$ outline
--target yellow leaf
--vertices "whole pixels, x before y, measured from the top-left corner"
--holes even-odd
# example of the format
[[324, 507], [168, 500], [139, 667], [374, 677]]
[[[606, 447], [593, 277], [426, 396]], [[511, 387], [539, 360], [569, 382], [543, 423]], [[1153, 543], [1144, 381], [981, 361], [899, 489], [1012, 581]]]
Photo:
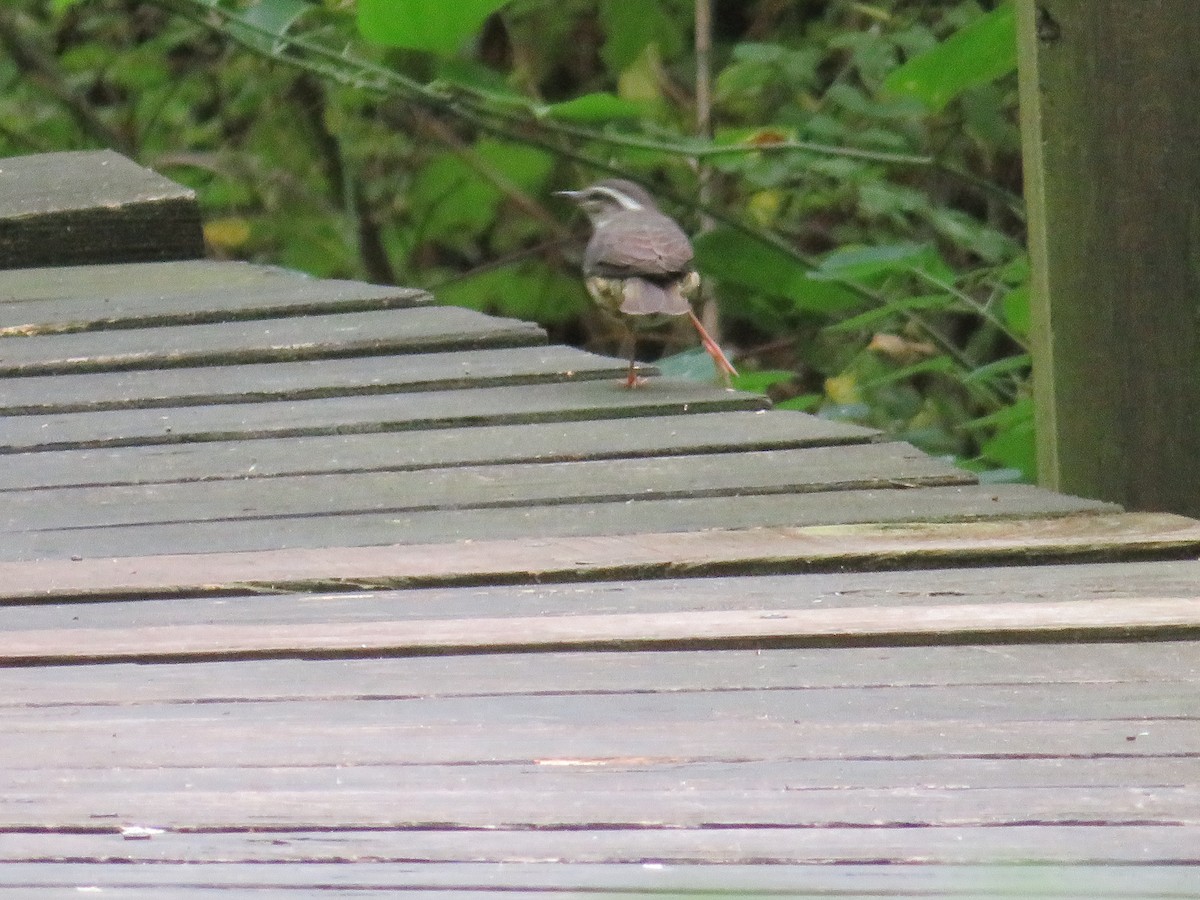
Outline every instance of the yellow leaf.
[[759, 227], [768, 227], [774, 224], [781, 210], [783, 203], [783, 192], [776, 190], [765, 190], [756, 192], [750, 196], [746, 206], [746, 211]]
[[233, 251], [243, 246], [250, 240], [251, 230], [248, 221], [241, 217], [227, 217], [206, 222], [203, 228], [203, 232], [206, 243], [213, 249], [217, 251]]
[[825, 382], [825, 391], [828, 397], [835, 403], [844, 405], [862, 402], [858, 384], [854, 375], [850, 373], [841, 375], [827, 378]]

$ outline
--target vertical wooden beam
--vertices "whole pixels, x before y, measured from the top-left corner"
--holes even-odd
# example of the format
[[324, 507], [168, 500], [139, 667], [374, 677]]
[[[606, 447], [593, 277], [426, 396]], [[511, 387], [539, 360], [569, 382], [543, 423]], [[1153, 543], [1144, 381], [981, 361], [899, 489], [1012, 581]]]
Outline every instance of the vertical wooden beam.
[[1200, 515], [1200, 1], [1186, 0], [1017, 0], [1023, 137], [1033, 283], [1034, 372], [1041, 481], [1049, 487], [1142, 509]]

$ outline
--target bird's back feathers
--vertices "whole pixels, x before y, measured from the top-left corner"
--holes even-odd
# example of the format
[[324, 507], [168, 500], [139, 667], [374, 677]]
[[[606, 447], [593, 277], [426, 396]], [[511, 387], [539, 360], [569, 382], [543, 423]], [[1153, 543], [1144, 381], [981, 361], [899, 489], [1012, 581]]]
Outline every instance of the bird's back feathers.
[[614, 215], [605, 227], [596, 229], [585, 250], [584, 267], [586, 274], [610, 277], [639, 276], [655, 282], [670, 280], [690, 271], [694, 252], [686, 235], [672, 219], [654, 210], [623, 211]]

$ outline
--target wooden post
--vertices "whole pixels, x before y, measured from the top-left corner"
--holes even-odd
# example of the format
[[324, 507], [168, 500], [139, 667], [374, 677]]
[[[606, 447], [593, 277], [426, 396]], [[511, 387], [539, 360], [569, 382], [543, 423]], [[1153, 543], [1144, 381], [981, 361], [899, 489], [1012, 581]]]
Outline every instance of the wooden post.
[[1033, 286], [1033, 347], [1040, 478], [1045, 486], [1141, 509], [1200, 515], [1200, 1], [1186, 0], [1017, 0], [1021, 103]]

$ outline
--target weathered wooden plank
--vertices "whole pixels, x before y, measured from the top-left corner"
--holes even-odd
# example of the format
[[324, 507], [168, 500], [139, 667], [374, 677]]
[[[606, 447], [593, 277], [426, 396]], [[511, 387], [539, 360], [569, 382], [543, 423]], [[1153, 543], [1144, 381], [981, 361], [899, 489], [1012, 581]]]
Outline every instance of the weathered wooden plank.
[[[1030, 760], [1080, 760], [1075, 785], [1135, 783], [1101, 777], [1105, 771], [1141, 772], [1159, 786], [1187, 786], [1200, 766], [1187, 735], [1194, 734], [1198, 707], [1193, 680], [1110, 683], [781, 687], [727, 690], [709, 685], [701, 689], [533, 690], [491, 690], [483, 678], [472, 693], [423, 695], [416, 684], [363, 697], [330, 694], [320, 699], [211, 699], [201, 707], [182, 702], [119, 704], [73, 703], [8, 706], [0, 712], [5, 728], [37, 745], [57, 734], [103, 732], [135, 738], [152, 718], [160, 729], [214, 727], [240, 731], [256, 726], [281, 738], [306, 728], [332, 743], [315, 751], [331, 767], [358, 755], [358, 766], [427, 765], [432, 770], [395, 776], [399, 782], [425, 778], [424, 786], [445, 787], [437, 780], [456, 777], [441, 766], [484, 766], [477, 787], [485, 788], [512, 759], [494, 760], [482, 753], [468, 731], [495, 731], [499, 739], [517, 740], [522, 729], [561, 748], [564, 732], [585, 725], [591, 729], [567, 756], [537, 755], [510, 772], [514, 784], [522, 777], [568, 775], [584, 787], [591, 777], [659, 788], [686, 766], [698, 766], [695, 784], [771, 787], [785, 774], [811, 786], [907, 787], [918, 772], [921, 784], [982, 787], [973, 776], [957, 783], [957, 775], [979, 765], [997, 787], [1035, 787], [1055, 783], [1054, 767]], [[805, 727], [830, 731], [843, 748], [833, 756], [778, 741], [719, 754], [703, 741], [683, 751], [675, 741], [660, 745], [652, 728], [668, 725], [699, 735], [754, 721], [764, 734]], [[219, 783], [200, 773], [195, 780], [177, 769], [258, 769], [266, 757], [249, 766], [232, 747], [223, 762], [192, 762], [191, 752], [165, 744], [151, 752], [144, 765], [130, 761], [126, 770], [162, 768], [173, 757], [167, 781], [146, 780], [144, 789], [174, 789], [184, 782], [215, 791]], [[379, 727], [440, 729], [465, 740], [432, 759], [409, 759], [403, 747], [381, 758], [370, 746], [371, 729]], [[35, 787], [37, 773], [53, 769], [79, 779], [106, 774], [101, 748], [84, 747], [55, 764], [36, 755], [10, 762], [0, 780]], [[954, 749], [969, 735], [1007, 727], [1021, 730], [1027, 722], [1039, 722], [1038, 733], [1051, 742], [1028, 756], [999, 751]], [[883, 727], [916, 745], [922, 724], [939, 730], [921, 750], [893, 753], [868, 733]], [[326, 775], [290, 775], [291, 763], [262, 773], [263, 789], [279, 780], [303, 789], [330, 787]], [[646, 753], [614, 754], [603, 727], [630, 729]], [[1100, 768], [1090, 777], [1091, 760], [1150, 760], [1146, 765]], [[1073, 745], [1069, 740], [1072, 728], [1086, 721], [1097, 726]], [[374, 775], [345, 777], [346, 787], [370, 788]], [[934, 774], [936, 761], [964, 760], [962, 768]], [[609, 654], [608, 666], [621, 666], [625, 658]], [[345, 738], [356, 728], [366, 729], [362, 738]], [[462, 785], [475, 776], [463, 770]]]
[[[902, 648], [854, 647], [845, 648], [676, 651], [621, 655], [589, 651], [336, 660], [277, 659], [174, 664], [151, 669], [133, 664], [0, 668], [0, 707], [89, 706], [260, 701], [264, 704], [301, 700], [359, 700], [485, 696], [498, 700], [509, 695], [634, 694], [831, 689], [881, 698], [894, 687], [936, 691], [939, 697], [974, 694], [976, 711], [1003, 703], [1012, 709], [1014, 697], [1053, 697], [1052, 691], [1037, 695], [1035, 687], [1094, 691], [1096, 697], [1128, 687], [1154, 688], [1175, 701], [1195, 696], [1200, 672], [1200, 642], [993, 645], [951, 645]], [[1055, 715], [1070, 714], [1072, 708], [1060, 703]]]
[[[282, 579], [271, 588], [342, 584], [347, 562], [377, 555], [379, 582], [361, 570], [350, 582], [377, 587], [489, 582], [799, 571], [1089, 559], [1181, 558], [1200, 550], [1200, 524], [1172, 517], [1091, 517], [1112, 507], [1018, 485], [933, 487], [542, 505], [519, 508], [454, 509], [173, 523], [8, 533], [0, 544], [0, 560], [47, 560], [36, 578], [49, 581], [102, 571], [66, 559], [166, 555], [182, 583], [215, 584], [231, 572], [225, 559], [201, 576], [198, 567], [214, 564], [210, 553], [254, 553], [259, 566], [240, 556], [238, 572], [274, 572]], [[324, 568], [330, 578], [311, 583], [306, 577]], [[26, 592], [41, 592], [21, 575]], [[277, 565], [286, 559], [295, 581]], [[366, 550], [374, 545], [394, 545], [392, 550]], [[330, 547], [364, 548], [348, 554]]]
[[0, 770], [0, 795], [30, 794], [54, 787], [55, 792], [89, 796], [93, 804], [108, 794], [129, 792], [169, 796], [194, 791], [213, 793], [271, 792], [328, 794], [337, 789], [399, 793], [459, 790], [474, 793], [492, 791], [504, 795], [530, 790], [546, 794], [579, 791], [648, 794], [682, 789], [718, 793], [777, 791], [797, 793], [810, 790], [895, 791], [919, 786], [926, 789], [973, 791], [1084, 789], [1089, 788], [1152, 791], [1185, 787], [1195, 779], [1199, 764], [1193, 758], [1145, 757], [1000, 759], [974, 758], [836, 760], [789, 759], [777, 760], [640, 759], [540, 760], [523, 765], [479, 763], [442, 765], [363, 765], [250, 768], [246, 767], [56, 768]]
[[[6, 456], [0, 466], [0, 491], [43, 486], [130, 484], [250, 478], [330, 472], [389, 471], [536, 461], [547, 462], [723, 452], [729, 450], [778, 449], [863, 443], [878, 435], [872, 430], [789, 411], [692, 412], [688, 415], [639, 415], [624, 419], [619, 428], [598, 426], [595, 421], [529, 422], [513, 425], [479, 425], [468, 428], [443, 427], [430, 430], [306, 436], [302, 438], [261, 438], [250, 442], [234, 440], [196, 443], [17, 453]], [[475, 355], [515, 351], [476, 351]]]
[[[629, 877], [652, 876], [680, 864], [711, 888], [739, 879], [738, 864], [763, 877], [778, 874], [795, 890], [849, 877], [849, 886], [886, 898], [885, 890], [919, 889], [925, 878], [963, 876], [968, 882], [980, 872], [965, 867], [982, 864], [1017, 877], [1028, 876], [1041, 897], [1065, 882], [1070, 897], [1078, 886], [1094, 898], [1131, 889], [1134, 896], [1154, 898], [1163, 878], [1168, 892], [1190, 889], [1200, 858], [1200, 828], [1185, 826], [1014, 826], [1002, 828], [874, 829], [709, 829], [593, 831], [471, 832], [472, 882], [486, 881], [492, 867], [543, 888], [588, 883], [581, 866], [598, 865], [602, 874], [620, 879], [622, 862], [634, 868]], [[101, 833], [8, 833], [0, 844], [0, 860], [16, 863], [55, 860], [204, 864], [285, 862], [328, 863], [353, 872], [375, 863], [406, 871], [395, 863], [423, 863], [417, 871], [430, 885], [445, 884], [462, 874], [464, 834], [437, 830], [330, 832], [161, 833], [148, 840], [124, 840], [115, 830]], [[789, 865], [814, 865], [799, 876]], [[986, 896], [976, 882], [969, 897]], [[1011, 895], [1029, 896], [1028, 884]], [[160, 865], [124, 868], [159, 871]], [[720, 862], [721, 866], [688, 865]]]
[[[357, 836], [289, 833], [277, 841], [285, 846], [314, 840], [325, 850], [327, 862], [287, 866], [237, 865], [223, 859], [202, 864], [124, 866], [88, 864], [71, 855], [72, 862], [6, 865], [1, 885], [39, 899], [45, 891], [78, 890], [87, 885], [109, 898], [203, 898], [236, 896], [310, 898], [378, 896], [383, 890], [414, 897], [480, 898], [504, 895], [631, 897], [662, 896], [764, 896], [819, 900], [832, 897], [983, 899], [1015, 897], [1174, 900], [1187, 896], [1198, 872], [1189, 866], [1154, 865], [1118, 866], [1094, 864], [1060, 865], [997, 863], [994, 858], [981, 865], [879, 865], [881, 861], [928, 862], [920, 859], [859, 858], [874, 865], [755, 865], [747, 852], [738, 855], [750, 865], [712, 866], [672, 865], [651, 852], [622, 864], [589, 864], [533, 861], [516, 857], [504, 863], [427, 863], [412, 866], [394, 865], [408, 859], [378, 855], [351, 866], [329, 858], [338, 841], [358, 842]], [[175, 836], [121, 844], [109, 836], [106, 842], [118, 856], [157, 861], [153, 846], [193, 839], [210, 847], [235, 840], [250, 846], [252, 841], [242, 836]], [[903, 839], [889, 833], [883, 841], [864, 836], [870, 846], [905, 846]], [[954, 829], [954, 838], [977, 847], [981, 838], [969, 829]], [[694, 832], [686, 832], [669, 846], [709, 843]], [[51, 846], [90, 840], [54, 835]], [[798, 832], [786, 832], [808, 848], [816, 843]], [[437, 838], [426, 832], [418, 837], [418, 846], [427, 846]], [[498, 835], [489, 845], [514, 841], [516, 835]], [[367, 834], [361, 844], [376, 847], [381, 840]], [[1134, 834], [1143, 842], [1149, 835], [1123, 828], [1121, 835]], [[543, 849], [533, 859], [550, 860], [552, 856]], [[1059, 840], [1077, 833], [1058, 828]], [[396, 833], [385, 833], [382, 840], [399, 841]], [[653, 846], [622, 834], [618, 839]]]
[[[442, 700], [380, 698], [364, 703], [344, 700], [272, 703], [218, 702], [198, 706], [71, 707], [2, 711], [0, 741], [8, 770], [88, 769], [335, 768], [339, 766], [506, 765], [518, 773], [594, 767], [631, 768], [678, 765], [685, 776], [687, 764], [776, 760], [839, 760], [851, 765], [912, 759], [1057, 759], [1069, 768], [1075, 758], [1197, 758], [1200, 723], [1168, 706], [1163, 718], [1147, 703], [1140, 718], [1105, 718], [1095, 707], [1055, 720], [1021, 718], [1019, 705], [966, 719], [948, 718], [937, 707], [938, 691], [929, 689], [908, 720], [882, 705], [899, 691], [870, 695], [852, 711], [841, 711], [836, 689], [808, 700], [792, 693], [790, 707], [759, 694], [537, 696], [497, 699], [486, 695]], [[353, 827], [353, 821], [337, 817], [336, 811], [323, 825]], [[223, 824], [239, 827], [236, 815]], [[1197, 789], [1194, 777], [1184, 786]]]
[[423, 589], [185, 597], [78, 603], [65, 599], [0, 602], [0, 634], [30, 629], [148, 626], [201, 623], [245, 624], [400, 621], [408, 619], [545, 616], [701, 611], [904, 607], [953, 602], [957, 606], [1019, 602], [1136, 599], [1166, 596], [1200, 596], [1200, 561], [1027, 566], [1007, 568], [1001, 580], [993, 569], [969, 569], [702, 578]]
[[[22, 284], [31, 279], [11, 279], [0, 273], [0, 338], [58, 334], [85, 331], [208, 323], [252, 319], [404, 308], [433, 301], [429, 294], [416, 289], [328, 279], [320, 280], [281, 270], [250, 266], [252, 273], [241, 273], [239, 264], [220, 264], [191, 261], [123, 266], [32, 270], [34, 279], [40, 276], [59, 290], [53, 300], [19, 295]], [[227, 285], [218, 277], [226, 265], [235, 270]], [[153, 277], [147, 268], [165, 269], [171, 280]], [[89, 287], [87, 276], [97, 270], [97, 284]], [[159, 289], [150, 291], [146, 276]]]
[[[938, 799], [974, 801], [993, 822], [1000, 808], [1022, 799], [1034, 802], [1025, 823], [1038, 820], [1036, 810], [1060, 791], [1112, 808], [1114, 825], [1121, 796], [1157, 797], [1162, 807], [1183, 794], [1197, 773], [1195, 761], [1148, 758], [1112, 760], [989, 760], [717, 762], [682, 760], [551, 760], [492, 766], [485, 764], [424, 765], [225, 768], [117, 768], [16, 770], [0, 778], [3, 797], [12, 797], [7, 814], [0, 800], [0, 829], [68, 829], [83, 818], [78, 809], [112, 809], [115, 794], [132, 798], [114, 817], [123, 822], [158, 823], [156, 827], [191, 828], [205, 826], [187, 818], [184, 808], [192, 794], [209, 806], [216, 795], [226, 794], [247, 824], [270, 828], [283, 824], [261, 820], [251, 807], [238, 809], [250, 795], [254, 807], [304, 796], [311, 799], [316, 813], [308, 820], [348, 829], [347, 819], [363, 806], [362, 796], [376, 795], [405, 811], [405, 795], [424, 796], [428, 805], [453, 803], [449, 795], [458, 792], [482, 814], [489, 795], [496, 804], [526, 810], [537, 799], [548, 816], [591, 812], [599, 826], [621, 825], [615, 805], [629, 799], [628, 815], [635, 815], [659, 800], [663, 804], [644, 825], [688, 827], [680, 805], [694, 809], [698, 800], [714, 801], [713, 815], [734, 809], [741, 791], [746, 792], [745, 813], [763, 812], [763, 821], [745, 823], [792, 827], [772, 822], [789, 800], [796, 811], [834, 791], [866, 808], [878, 802], [898, 808], [909, 798], [913, 825], [947, 827], [956, 824], [938, 819]], [[44, 819], [17, 812], [17, 799], [31, 806], [47, 804], [55, 811]], [[341, 826], [336, 823], [337, 794], [348, 800]], [[828, 828], [837, 809], [830, 809], [828, 820], [799, 824]], [[1149, 813], [1140, 821], [1171, 823]], [[377, 805], [370, 822], [380, 821]], [[452, 818], [447, 825], [470, 825]], [[218, 825], [229, 829], [232, 816]], [[569, 819], [555, 824], [572, 827]]]
[[15, 376], [262, 362], [277, 360], [317, 359], [341, 356], [533, 345], [546, 342], [544, 330], [531, 323], [493, 317], [458, 307], [417, 307], [403, 309], [176, 326], [154, 327], [4, 339], [4, 355], [0, 363], [0, 375]]
[[926, 455], [906, 443], [866, 444], [848, 453], [845, 448], [814, 448], [668, 457], [434, 469], [411, 472], [336, 474], [232, 481], [42, 490], [6, 493], [0, 531], [21, 531], [160, 523], [435, 510], [660, 499], [674, 497], [711, 497], [974, 483], [974, 475]]
[[[69, 827], [105, 818], [178, 827], [286, 827], [289, 820], [317, 827], [417, 825], [423, 820], [463, 826], [594, 825], [806, 824], [1014, 824], [1049, 821], [1074, 811], [1077, 822], [1195, 822], [1194, 789], [1184, 757], [1197, 742], [1196, 722], [1156, 718], [1163, 702], [1139, 701], [1143, 715], [1133, 719], [1118, 705], [1104, 721], [1090, 709], [1058, 709], [1059, 721], [1029, 720], [1037, 711], [1016, 699], [984, 719], [949, 719], [938, 690], [865, 691], [851, 709], [840, 704], [844, 691], [833, 689], [808, 699], [772, 691], [756, 695], [536, 697], [519, 704], [497, 704], [494, 698], [274, 705], [212, 704], [164, 709], [41, 710], [36, 717], [6, 715], [0, 745], [23, 745], [9, 769], [29, 775], [0, 801], [0, 817], [10, 827]], [[1053, 756], [1069, 771], [1080, 757], [1158, 757], [1165, 752], [1181, 759], [1172, 777], [1165, 766], [1153, 783], [1096, 784], [1081, 767], [1075, 785], [1028, 787], [1024, 756], [1041, 757], [1034, 770], [1049, 773]], [[792, 781], [776, 772], [704, 788], [688, 779], [690, 764], [750, 759], [817, 760], [816, 770], [801, 764]], [[897, 760], [931, 763], [945, 757], [981, 756], [1001, 786], [979, 789], [970, 773], [962, 783], [900, 782], [917, 772], [910, 766], [890, 767]], [[452, 764], [440, 777], [451, 782], [404, 800], [418, 785], [403, 773], [385, 788], [358, 767], [438, 762]], [[57, 766], [92, 767], [101, 778], [116, 759], [121, 769], [108, 789], [66, 791], [47, 777]], [[194, 766], [246, 767], [259, 783], [249, 792], [220, 784], [220, 773], [190, 775]], [[509, 767], [510, 790], [495, 792], [486, 782], [473, 784], [474, 763]], [[652, 776], [613, 795], [611, 780], [657, 770], [678, 800], [663, 797]], [[326, 769], [293, 777], [279, 766]], [[899, 699], [909, 717], [897, 723], [894, 704]], [[979, 703], [979, 694], [963, 691], [960, 703]], [[36, 818], [57, 803], [55, 822]], [[140, 788], [138, 769], [156, 770]], [[1093, 687], [1094, 701], [1102, 707], [1104, 686]], [[888, 787], [851, 786], [878, 778]]]
[[865, 689], [878, 697], [891, 688], [974, 690], [978, 708], [1015, 696], [1008, 689], [1020, 689], [1029, 698], [1038, 685], [1074, 690], [1077, 684], [1098, 692], [1130, 686], [1154, 686], [1170, 698], [1194, 697], [1194, 684], [1200, 677], [1200, 642], [1157, 642], [1003, 646], [951, 645], [904, 648], [852, 647], [848, 648], [669, 651], [613, 657], [610, 653], [589, 651], [336, 660], [277, 659], [174, 664], [149, 670], [136, 664], [0, 668], [0, 707], [86, 706], [233, 701], [354, 700], [486, 696], [498, 699], [514, 694], [628, 693], [632, 694], [793, 689]]
[[209, 291], [245, 289], [250, 297], [255, 287], [311, 280], [307, 275], [278, 267], [198, 258], [163, 262], [101, 264], [0, 270], [0, 303], [4, 304], [0, 319], [7, 327], [21, 319], [38, 320], [20, 313], [29, 304], [112, 302], [116, 297], [131, 298], [153, 297], [168, 305], [175, 294], [202, 295]]
[[[24, 816], [16, 827], [34, 827], [27, 810], [58, 806], [61, 828], [95, 827], [102, 823], [205, 827], [195, 814], [220, 805], [224, 815], [262, 829], [289, 815], [361, 823], [374, 803], [375, 816], [418, 817], [446, 824], [502, 819], [522, 828], [521, 809], [537, 822], [578, 815], [612, 826], [646, 809], [638, 827], [672, 827], [683, 822], [722, 823], [722, 812], [822, 816], [811, 828], [862, 820], [907, 825], [968, 815], [991, 826], [1049, 820], [1068, 811], [1087, 821], [1177, 822], [1186, 812], [1188, 785], [1198, 736], [1180, 704], [1196, 704], [1195, 694], [1168, 684], [1088, 684], [1088, 671], [1065, 694], [1055, 681], [1059, 647], [1005, 649], [1003, 664], [984, 648], [898, 650], [928, 674], [950, 672], [964, 681], [958, 691], [883, 687], [876, 678], [898, 651], [876, 652], [875, 673], [844, 666], [850, 654], [813, 654], [803, 669], [831, 676], [831, 667], [856, 674], [867, 687], [850, 693], [833, 679], [824, 691], [634, 695], [561, 695], [559, 681], [540, 657], [527, 660], [556, 691], [502, 704], [486, 694], [447, 703], [423, 699], [271, 705], [205, 703], [152, 712], [143, 707], [38, 709], [36, 716], [4, 715], [0, 742], [21, 742], [22, 755], [6, 750], [14, 791], [0, 791]], [[1052, 681], [1014, 690], [1012, 685], [984, 684], [930, 653], [974, 658], [1019, 677], [1048, 677]], [[1090, 656], [1076, 651], [1075, 662], [1095, 672], [1106, 671], [1099, 654], [1139, 657], [1139, 673], [1154, 671], [1158, 647], [1096, 647]], [[195, 765], [249, 767], [250, 790], [239, 790], [219, 772], [190, 771]], [[408, 765], [433, 758], [452, 764], [430, 787]], [[802, 654], [734, 654], [742, 659], [776, 661], [780, 670], [792, 669]], [[784, 764], [735, 777], [749, 754]], [[475, 685], [494, 685], [501, 671], [477, 666]], [[286, 681], [253, 677], [246, 681], [270, 690]], [[396, 672], [386, 685], [422, 690]], [[405, 767], [388, 787], [379, 785], [401, 759]], [[206, 682], [212, 667], [192, 666], [194, 680]], [[95, 766], [92, 772], [50, 769], [62, 764]], [[71, 820], [65, 802], [87, 811]], [[477, 779], [472, 758], [489, 767]], [[405, 660], [405, 667], [429, 665], [433, 660]], [[122, 770], [104, 781], [114, 758]], [[511, 798], [493, 784], [508, 781]], [[1196, 660], [1185, 645], [1179, 658]], [[371, 659], [350, 667], [380, 665]]]
[[[738, 704], [746, 695], [735, 695], [714, 711], [713, 696], [632, 695], [506, 698], [503, 704], [488, 695], [448, 700], [379, 699], [368, 702], [211, 703], [201, 706], [69, 707], [3, 711], [0, 745], [10, 770], [97, 768], [232, 768], [442, 765], [500, 765], [541, 767], [632, 766], [677, 762], [800, 759], [870, 760], [962, 758], [1055, 758], [1100, 757], [1195, 758], [1200, 744], [1200, 722], [1193, 716], [1156, 717], [1152, 711], [1134, 720], [1079, 717], [1048, 721], [995, 713], [987, 718], [952, 719], [937, 715], [935, 691], [930, 691], [922, 715], [905, 721], [880, 705], [887, 693], [876, 695], [874, 713], [839, 716], [836, 702], [763, 712], [765, 701]], [[326, 825], [354, 825], [340, 818]], [[236, 816], [224, 824], [237, 828]]]
[[784, 788], [730, 792], [674, 789], [614, 794], [577, 789], [572, 792], [435, 790], [398, 792], [394, 790], [256, 791], [237, 792], [190, 790], [173, 793], [128, 791], [81, 794], [41, 790], [19, 791], [0, 797], [0, 828], [65, 830], [101, 820], [203, 830], [251, 826], [263, 830], [442, 827], [455, 829], [602, 828], [822, 827], [834, 824], [864, 827], [1008, 826], [1033, 822], [1046, 825], [1107, 824], [1200, 825], [1200, 787], [1133, 789], [1125, 788], [977, 789], [911, 787], [901, 790], [803, 789], [803, 798]]
[[[676, 414], [686, 412], [761, 409], [768, 403], [762, 396], [725, 390], [682, 380], [655, 379], [647, 388], [630, 392], [612, 381], [544, 385], [516, 385], [466, 390], [412, 392], [401, 395], [360, 396], [193, 407], [73, 413], [8, 419], [0, 439], [0, 452], [116, 446], [413, 429], [484, 424], [502, 424]], [[409, 313], [440, 312], [436, 310], [413, 310]]]
[[216, 624], [29, 630], [10, 634], [0, 650], [0, 665], [36, 665], [106, 661], [157, 661], [278, 657], [405, 655], [432, 653], [523, 652], [572, 649], [693, 649], [754, 646], [833, 646], [868, 643], [899, 644], [973, 641], [987, 643], [1020, 640], [1108, 640], [1137, 637], [1200, 636], [1200, 593], [1190, 597], [1055, 602], [850, 609], [790, 609], [462, 619], [436, 619], [350, 623], [235, 625]]
[[0, 160], [0, 268], [77, 265], [89, 263], [181, 259], [203, 256], [204, 251], [198, 210], [194, 193], [113, 152], [104, 150], [39, 154]]
[[[73, 702], [5, 705], [0, 711], [9, 744], [49, 741], [73, 733], [103, 733], [120, 742], [176, 728], [263, 729], [263, 737], [281, 741], [305, 729], [330, 739], [305, 749], [305, 759], [335, 766], [352, 747], [363, 765], [463, 763], [497, 765], [521, 756], [490, 757], [480, 746], [490, 734], [514, 747], [546, 742], [546, 751], [522, 759], [592, 759], [615, 768], [699, 762], [968, 758], [1022, 761], [1010, 750], [1043, 738], [1050, 742], [1028, 757], [1124, 758], [1178, 756], [1200, 731], [1193, 677], [1091, 682], [1084, 679], [977, 682], [965, 677], [941, 679], [927, 668], [929, 660], [973, 658], [934, 647], [874, 648], [871, 670], [881, 675], [880, 683], [809, 683], [778, 670], [773, 677], [738, 674], [757, 650], [690, 654], [707, 674], [654, 681], [656, 655], [590, 652], [584, 663], [568, 665], [569, 654], [498, 654], [494, 678], [488, 678], [486, 660], [460, 656], [427, 663], [414, 656], [385, 666], [377, 655], [332, 666], [328, 658], [255, 667], [227, 662], [187, 663], [186, 678], [236, 673], [333, 673], [334, 686], [309, 699], [285, 686], [234, 685], [231, 697], [210, 690], [204, 702], [174, 699], [121, 703]], [[184, 767], [259, 765], [273, 751], [264, 743], [261, 752], [213, 740], [196, 747], [169, 741], [148, 745], [128, 767], [156, 767], [169, 759]], [[6, 758], [7, 770], [104, 767], [105, 746], [86, 743], [65, 747], [54, 760], [33, 754]], [[802, 670], [871, 655], [865, 647], [820, 651], [762, 650], [771, 669], [785, 669], [792, 658]], [[373, 746], [377, 726], [400, 732], [423, 728], [476, 737], [436, 748], [432, 731], [425, 749]], [[561, 671], [577, 680], [586, 669], [637, 667], [641, 676], [602, 676], [603, 687], [560, 688], [548, 677], [539, 688], [528, 683], [544, 658], [547, 677]], [[998, 649], [977, 643], [974, 658], [992, 651], [1008, 661], [1029, 659], [1044, 676], [1053, 673], [1054, 646], [1018, 645]], [[665, 727], [668, 723], [698, 734], [729, 733], [717, 745], [691, 744]], [[766, 685], [725, 689], [712, 681], [723, 667], [737, 680]], [[989, 747], [976, 739], [1007, 727], [1015, 731], [1003, 746]], [[737, 730], [751, 726], [770, 742], [737, 744]], [[1144, 665], [1153, 658], [1153, 645], [1137, 645], [1143, 652], [1126, 656]], [[446, 672], [451, 685], [423, 692], [438, 671]], [[141, 668], [144, 678], [172, 677], [170, 667]], [[787, 744], [787, 736], [808, 729], [815, 743]], [[136, 670], [95, 668], [99, 679]], [[381, 680], [384, 672], [400, 676], [388, 692]], [[889, 747], [884, 730], [905, 743]], [[681, 666], [688, 654], [669, 650]], [[359, 682], [368, 688], [361, 697], [352, 694]]]
[[157, 407], [165, 407], [303, 399], [364, 394], [385, 394], [417, 390], [441, 390], [550, 381], [620, 377], [628, 363], [559, 345], [537, 346], [322, 360], [318, 367], [310, 361], [227, 366], [121, 371], [59, 376], [33, 376], [0, 380], [0, 414], [25, 415]]

